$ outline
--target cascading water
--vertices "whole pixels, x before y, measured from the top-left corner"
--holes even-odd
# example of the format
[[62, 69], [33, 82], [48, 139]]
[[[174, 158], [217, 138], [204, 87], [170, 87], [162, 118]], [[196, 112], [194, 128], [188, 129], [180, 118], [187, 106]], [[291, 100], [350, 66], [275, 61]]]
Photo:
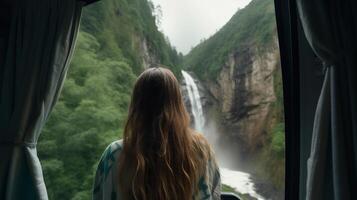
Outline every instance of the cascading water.
[[[230, 186], [235, 189], [242, 194], [248, 194], [253, 197], [259, 200], [264, 200], [264, 198], [260, 195], [255, 192], [255, 187], [250, 174], [243, 172], [229, 169], [221, 166], [220, 169], [222, 179], [222, 183]], [[186, 84], [187, 95], [188, 95], [191, 106], [191, 112], [193, 116], [194, 120], [194, 126], [197, 131], [203, 132], [203, 130], [205, 123], [201, 101], [197, 85], [191, 75], [185, 71], [181, 70], [182, 74]]]
[[189, 98], [191, 106], [191, 112], [194, 118], [194, 126], [196, 130], [202, 132], [203, 130], [204, 125], [205, 121], [203, 113], [201, 101], [197, 85], [196, 84], [190, 74], [185, 71], [182, 70], [182, 74], [185, 80], [186, 84], [186, 88]]

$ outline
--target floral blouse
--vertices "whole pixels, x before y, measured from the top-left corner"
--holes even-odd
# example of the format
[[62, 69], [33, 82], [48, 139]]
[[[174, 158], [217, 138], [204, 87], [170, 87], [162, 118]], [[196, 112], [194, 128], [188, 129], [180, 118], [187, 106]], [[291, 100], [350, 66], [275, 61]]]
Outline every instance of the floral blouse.
[[[102, 156], [98, 165], [96, 172], [94, 184], [92, 192], [92, 200], [121, 200], [121, 196], [117, 188], [116, 182], [117, 176], [118, 161], [117, 160], [118, 156], [122, 149], [122, 140], [119, 140], [112, 143], [107, 147]], [[206, 172], [205, 176], [200, 178], [199, 183], [199, 192], [194, 195], [194, 200], [220, 200], [221, 185], [221, 181], [219, 169], [217, 164], [213, 158], [209, 160], [206, 168]]]

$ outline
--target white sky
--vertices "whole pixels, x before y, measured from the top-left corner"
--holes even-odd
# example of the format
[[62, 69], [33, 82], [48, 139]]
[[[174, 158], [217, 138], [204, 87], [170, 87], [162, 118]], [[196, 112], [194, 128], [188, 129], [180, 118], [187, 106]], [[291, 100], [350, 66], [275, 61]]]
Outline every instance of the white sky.
[[171, 44], [176, 47], [178, 51], [184, 54], [188, 53], [190, 49], [199, 43], [201, 39], [207, 38], [212, 35], [224, 25], [231, 18], [238, 8], [244, 8], [251, 0], [151, 0], [155, 6], [159, 5], [161, 6], [162, 14], [160, 29], [170, 40]]

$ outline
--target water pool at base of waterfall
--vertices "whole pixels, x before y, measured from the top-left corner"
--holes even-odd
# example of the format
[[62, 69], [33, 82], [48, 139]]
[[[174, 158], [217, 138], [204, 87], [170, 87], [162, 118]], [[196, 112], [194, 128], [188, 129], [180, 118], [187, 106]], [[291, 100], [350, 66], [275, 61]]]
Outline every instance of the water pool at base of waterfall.
[[220, 167], [220, 171], [221, 175], [222, 183], [231, 187], [241, 194], [247, 194], [250, 196], [259, 200], [264, 200], [265, 198], [260, 195], [256, 192], [256, 189], [250, 174], [248, 173], [243, 172], [229, 169], [228, 168]]

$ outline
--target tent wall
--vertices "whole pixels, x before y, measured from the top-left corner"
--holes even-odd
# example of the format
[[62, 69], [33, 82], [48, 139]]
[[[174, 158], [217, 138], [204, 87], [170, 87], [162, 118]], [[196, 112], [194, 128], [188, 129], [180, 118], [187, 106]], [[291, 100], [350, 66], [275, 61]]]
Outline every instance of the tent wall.
[[300, 155], [300, 166], [299, 191], [300, 200], [305, 199], [306, 189], [307, 168], [306, 164], [310, 153], [312, 134], [315, 112], [323, 81], [324, 77], [324, 68], [322, 63], [320, 59], [315, 55], [307, 41], [300, 23], [300, 21], [298, 18], [298, 32], [299, 58], [300, 96]]

